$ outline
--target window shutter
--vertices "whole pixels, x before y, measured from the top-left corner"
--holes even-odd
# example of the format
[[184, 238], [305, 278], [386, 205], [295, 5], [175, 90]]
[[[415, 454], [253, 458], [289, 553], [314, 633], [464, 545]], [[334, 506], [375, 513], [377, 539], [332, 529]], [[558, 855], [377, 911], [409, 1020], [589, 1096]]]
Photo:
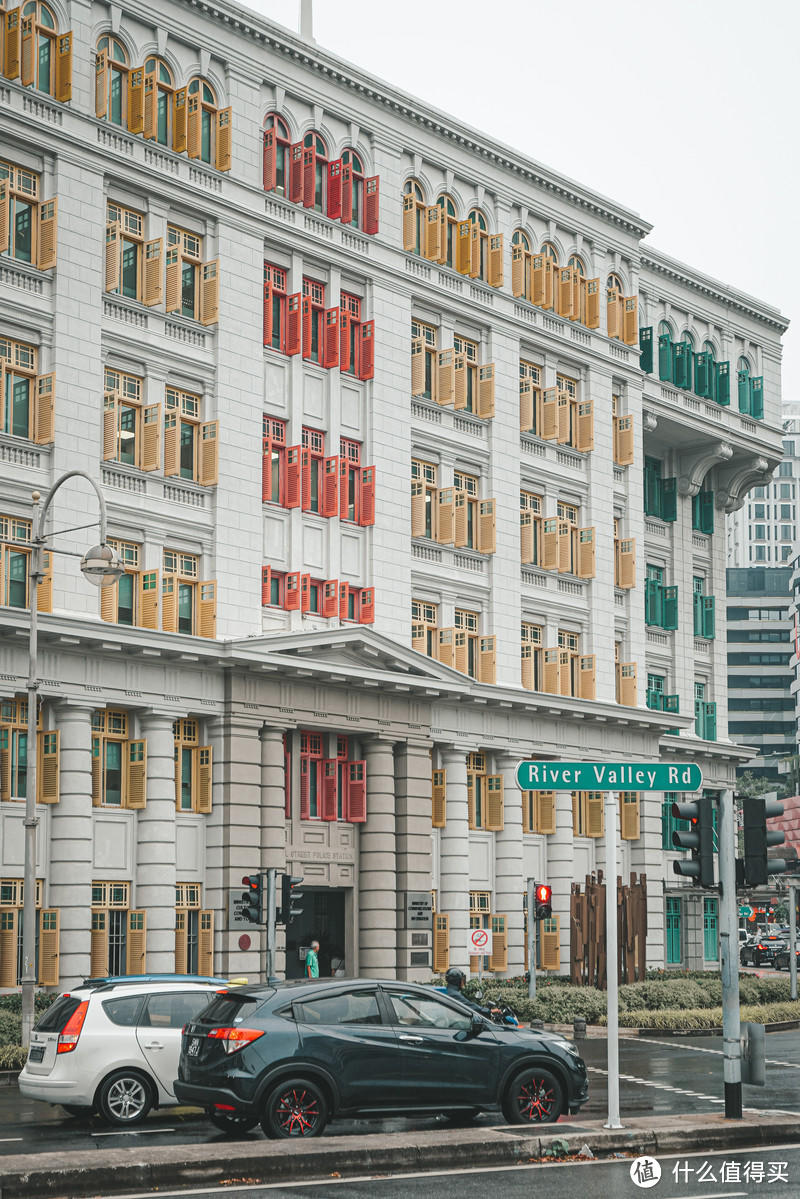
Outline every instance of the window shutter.
[[480, 553], [491, 554], [496, 553], [496, 526], [495, 499], [487, 499], [478, 503], [478, 549]]
[[536, 831], [541, 834], [548, 835], [556, 833], [556, 791], [541, 791], [536, 793], [537, 797], [536, 810]]
[[370, 320], [361, 324], [359, 331], [359, 379], [366, 381], [374, 378], [374, 321]]
[[315, 201], [315, 182], [316, 154], [313, 147], [304, 147], [302, 161], [302, 202], [305, 208], [313, 208]]
[[173, 95], [173, 150], [178, 153], [186, 151], [187, 139], [186, 94], [186, 88], [177, 90]]
[[578, 530], [578, 550], [577, 575], [582, 578], [595, 578], [595, 527], [590, 527]]
[[6, 801], [11, 799], [11, 751], [9, 747], [11, 732], [7, 727], [0, 726], [0, 801]]
[[604, 793], [594, 793], [590, 792], [585, 795], [585, 835], [591, 838], [598, 838], [604, 836]]
[[402, 229], [403, 245], [404, 251], [412, 253], [416, 251], [416, 197], [412, 194], [405, 194], [403, 198]]
[[426, 529], [426, 505], [424, 485], [418, 481], [412, 481], [411, 486], [411, 537], [425, 537]]
[[337, 783], [338, 759], [325, 759], [322, 764], [322, 791], [320, 809], [320, 816], [323, 821], [335, 821], [337, 817]]
[[543, 519], [542, 526], [541, 549], [539, 565], [546, 570], [558, 570], [558, 520], [554, 518]]
[[646, 373], [652, 373], [653, 369], [653, 329], [651, 325], [650, 327], [644, 327], [639, 329], [639, 340], [640, 356], [639, 361], [640, 369]]
[[522, 830], [523, 834], [529, 834], [536, 831], [535, 812], [537, 793], [532, 791], [522, 791]]
[[177, 410], [168, 410], [165, 415], [164, 422], [164, 475], [169, 477], [179, 474], [179, 431]]
[[295, 293], [287, 297], [287, 315], [286, 328], [285, 351], [287, 355], [295, 355], [301, 352], [302, 332], [301, 316], [302, 308], [302, 297], [300, 293]]
[[556, 971], [560, 970], [560, 916], [553, 916], [543, 922], [540, 934], [540, 968], [544, 970]]
[[616, 554], [616, 571], [615, 586], [624, 589], [632, 589], [635, 585], [635, 539], [621, 539], [615, 544]]
[[161, 237], [145, 243], [143, 291], [143, 301], [146, 306], [153, 306], [162, 302], [163, 294], [162, 274], [163, 242]]
[[558, 694], [559, 690], [559, 651], [557, 647], [552, 649], [544, 649], [543, 654], [543, 677], [542, 690], [548, 693], [554, 694]]
[[541, 423], [540, 436], [544, 439], [555, 439], [558, 432], [558, 394], [556, 388], [548, 388], [543, 391], [541, 409]]
[[[166, 281], [165, 292], [165, 311], [169, 313], [181, 311], [181, 286], [179, 253], [177, 245], [166, 248], [165, 261], [165, 277]], [[108, 256], [106, 262], [106, 290], [111, 290], [116, 287], [119, 274], [119, 259], [117, 258], [115, 282], [110, 288], [109, 283]], [[117, 248], [117, 256], [119, 253], [119, 248]]]
[[525, 263], [526, 253], [523, 246], [519, 245], [512, 245], [512, 293], [514, 297], [525, 297]]
[[320, 502], [320, 514], [325, 517], [336, 517], [339, 512], [339, 456], [324, 458], [324, 463]]
[[230, 171], [232, 163], [232, 109], [230, 106], [218, 111], [216, 115], [217, 129], [215, 152], [215, 165], [217, 170], [221, 172]]
[[432, 828], [446, 828], [446, 771], [442, 769], [432, 771]]
[[369, 235], [374, 235], [378, 233], [379, 225], [379, 176], [365, 178], [364, 190], [364, 211], [363, 224], [364, 232]]
[[9, 229], [10, 207], [9, 180], [3, 178], [0, 182], [0, 253], [7, 252], [9, 245]]
[[290, 150], [289, 191], [288, 197], [291, 202], [298, 203], [303, 202], [303, 148], [302, 141], [291, 145]]
[[55, 804], [59, 802], [60, 758], [60, 731], [56, 730], [48, 732], [38, 732], [37, 737], [38, 769], [37, 802], [44, 804]]
[[13, 908], [2, 910], [2, 927], [0, 927], [0, 986], [7, 988], [14, 988], [17, 984], [18, 910]]
[[454, 349], [446, 349], [437, 352], [437, 376], [436, 399], [440, 405], [448, 405], [454, 402], [455, 382]]
[[198, 592], [197, 613], [197, 635], [212, 639], [216, 637], [216, 610], [217, 588], [216, 580], [210, 580], [197, 583]]
[[534, 305], [544, 307], [552, 307], [546, 301], [547, 282], [546, 278], [547, 270], [547, 264], [551, 261], [542, 255], [533, 255], [532, 259], [531, 280], [531, 300]]
[[137, 975], [145, 973], [146, 955], [146, 910], [131, 910], [127, 914], [126, 965], [126, 974]]
[[42, 565], [44, 577], [37, 586], [37, 611], [47, 613], [52, 612], [53, 581], [52, 575], [53, 571], [53, 555], [48, 551], [42, 551]]
[[468, 651], [467, 632], [456, 628], [454, 635], [454, 663], [455, 669], [464, 674], [468, 674]]
[[660, 381], [668, 382], [672, 382], [673, 374], [673, 359], [671, 338], [669, 334], [660, 334], [658, 340], [658, 353], [659, 375]]
[[110, 623], [116, 623], [118, 612], [118, 584], [115, 583], [100, 589], [100, 609], [101, 619]]
[[216, 485], [218, 481], [218, 421], [203, 422], [200, 427], [200, 443], [198, 481], [201, 485], [210, 486]]
[[338, 608], [339, 586], [338, 580], [326, 580], [323, 585], [322, 608], [321, 615], [325, 618], [336, 618], [338, 615]]
[[340, 621], [345, 621], [348, 619], [349, 599], [349, 584], [345, 582], [339, 582], [339, 617]]
[[520, 515], [520, 538], [521, 564], [528, 564], [533, 563], [535, 555], [534, 552], [534, 516], [532, 512], [525, 510], [521, 510]]
[[105, 292], [113, 292], [118, 288], [120, 273], [120, 226], [116, 223], [108, 223], [106, 227], [105, 274]]
[[638, 296], [624, 297], [623, 330], [622, 339], [626, 345], [633, 346], [637, 344], [638, 340]]
[[620, 802], [620, 815], [621, 839], [628, 840], [638, 840], [640, 836], [640, 795], [636, 792], [620, 792], [619, 796]]
[[[108, 53], [104, 50], [95, 54], [95, 114], [98, 119], [105, 118], [107, 114], [108, 94]], [[6, 54], [7, 63], [10, 43], [8, 31], [7, 33]], [[10, 78], [14, 78], [17, 72], [12, 75], [7, 69], [5, 74]]]
[[310, 296], [303, 296], [301, 306], [302, 314], [302, 355], [303, 359], [310, 359], [312, 354], [312, 319], [315, 319], [315, 314], [313, 313]]
[[504, 781], [502, 775], [488, 775], [486, 779], [486, 817], [484, 827], [490, 831], [501, 831], [504, 827]]
[[502, 972], [508, 970], [508, 951], [506, 926], [508, 918], [504, 915], [493, 915], [491, 920], [492, 926], [492, 951], [489, 957], [489, 970], [495, 972]]
[[213, 974], [214, 911], [210, 909], [199, 910], [198, 945], [198, 972], [202, 975], [207, 977]]
[[557, 568], [559, 572], [572, 572], [574, 568], [573, 555], [573, 527], [568, 521], [557, 519]]
[[108, 911], [101, 909], [92, 909], [91, 931], [90, 966], [90, 976], [99, 977], [108, 975]]
[[478, 647], [479, 651], [478, 678], [481, 683], [496, 684], [496, 635], [480, 636]]
[[286, 500], [285, 507], [290, 508], [301, 507], [301, 459], [302, 447], [298, 446], [288, 447], [286, 455]]
[[125, 806], [130, 809], [140, 810], [146, 808], [147, 788], [147, 765], [146, 740], [133, 740], [125, 743], [125, 765], [126, 771]]
[[557, 433], [556, 435], [558, 444], [566, 444], [570, 441], [571, 427], [571, 403], [569, 395], [566, 391], [558, 391], [556, 412], [557, 418]]
[[175, 937], [175, 958], [174, 965], [176, 974], [186, 974], [188, 970], [188, 948], [187, 915], [186, 910], [176, 910]]
[[263, 342], [264, 346], [271, 346], [272, 340], [273, 316], [273, 288], [271, 283], [265, 281], [264, 286], [263, 309]]
[[347, 521], [349, 513], [349, 463], [347, 458], [343, 456], [339, 460], [339, 518]]
[[311, 457], [310, 450], [306, 448], [302, 448], [300, 454], [302, 467], [301, 472], [301, 507], [303, 511], [311, 511], [311, 471], [310, 467]]
[[375, 524], [376, 473], [373, 466], [359, 468], [359, 480], [360, 502], [358, 523], [362, 526], [371, 526]]
[[162, 578], [162, 631], [177, 632], [178, 622], [178, 594], [176, 576], [169, 574], [164, 574]]
[[201, 157], [202, 141], [202, 112], [200, 104], [200, 96], [199, 92], [192, 94], [187, 94], [187, 151], [189, 159], [196, 159]]
[[411, 394], [413, 398], [423, 395], [425, 391], [425, 375], [426, 359], [425, 344], [423, 338], [413, 338], [411, 344]]
[[455, 269], [463, 274], [469, 274], [471, 262], [470, 240], [471, 226], [470, 221], [459, 221], [456, 227]]
[[583, 699], [592, 700], [596, 699], [596, 655], [579, 655], [578, 660], [578, 696]]
[[481, 231], [477, 223], [470, 223], [470, 264], [468, 272], [471, 278], [479, 278], [481, 274]]
[[617, 465], [629, 465], [633, 463], [634, 459], [633, 415], [614, 417], [614, 428], [615, 450], [614, 456]]
[[423, 255], [427, 260], [438, 261], [441, 255], [441, 231], [440, 210], [438, 205], [425, 207]]
[[598, 329], [600, 321], [600, 278], [585, 279], [584, 322], [588, 329]]
[[341, 175], [341, 215], [340, 219], [343, 224], [349, 224], [352, 222], [353, 200], [353, 190], [352, 167], [351, 163], [343, 163]]
[[533, 381], [529, 378], [522, 378], [520, 381], [520, 397], [519, 426], [521, 432], [529, 432], [533, 429], [534, 419], [533, 386]]
[[72, 32], [70, 31], [56, 37], [55, 99], [59, 102], [68, 102], [71, 98], [72, 66]]
[[275, 190], [277, 179], [277, 150], [275, 130], [271, 129], [264, 132], [263, 167], [263, 187], [265, 191]]
[[661, 518], [665, 521], [671, 522], [677, 520], [677, 479], [674, 477], [662, 480], [661, 493], [662, 493], [661, 512]]
[[701, 596], [702, 602], [701, 606], [702, 616], [702, 637], [712, 639], [715, 637], [715, 596]]
[[454, 408], [457, 410], [464, 410], [467, 406], [467, 367], [465, 354], [456, 353], [453, 360], [454, 364], [453, 377], [454, 375]]
[[152, 68], [144, 72], [143, 97], [143, 135], [146, 140], [155, 140], [157, 136], [157, 124], [158, 120], [157, 105], [158, 96], [157, 79], [157, 68]]
[[725, 406], [730, 405], [730, 365], [728, 361], [716, 363], [715, 367], [716, 377], [715, 385], [716, 387], [716, 399], [719, 404]]
[[[160, 463], [161, 404], [146, 406], [143, 413], [141, 457], [141, 469], [145, 471], [158, 470]], [[177, 473], [177, 444], [176, 447], [176, 469], [174, 473]]]
[[[39, 213], [39, 225], [38, 268], [42, 270], [48, 270], [55, 267], [57, 258], [57, 198], [41, 203]], [[0, 230], [0, 247], [3, 247], [2, 234]], [[6, 239], [5, 244], [7, 248], [8, 238], [6, 229]]]
[[755, 419], [763, 419], [764, 413], [763, 376], [759, 377], [753, 377], [751, 380], [751, 416]]
[[144, 119], [143, 107], [144, 79], [143, 67], [129, 70], [127, 78], [127, 123], [128, 131], [137, 135], [143, 131]]
[[331, 219], [338, 220], [341, 215], [341, 177], [342, 165], [341, 158], [330, 161], [328, 165], [327, 210], [327, 216]]
[[432, 969], [435, 974], [443, 975], [449, 968], [449, 915], [436, 913], [434, 917], [433, 950], [432, 957]]
[[575, 447], [581, 452], [589, 452], [594, 449], [593, 430], [593, 401], [580, 401], [577, 405], [577, 424], [575, 442]]
[[558, 269], [556, 295], [557, 299], [556, 308], [558, 315], [571, 320], [578, 319], [573, 307], [573, 268], [567, 267]]
[[324, 333], [322, 359], [322, 366], [328, 370], [339, 365], [339, 315], [340, 311], [338, 307], [324, 311]]
[[454, 532], [453, 543], [456, 548], [461, 548], [467, 545], [469, 539], [468, 506], [469, 500], [465, 491], [454, 491]]
[[158, 629], [158, 581], [159, 571], [143, 571], [138, 577], [139, 604], [138, 608], [139, 624], [142, 628]]
[[607, 337], [619, 339], [622, 331], [622, 302], [618, 288], [607, 288]]
[[200, 318], [200, 323], [205, 326], [217, 323], [219, 316], [219, 263], [217, 259], [201, 265]]
[[367, 817], [366, 772], [366, 761], [362, 760], [348, 763], [348, 821], [355, 823], [364, 823]]
[[210, 814], [212, 810], [212, 782], [213, 752], [211, 746], [197, 746], [193, 751], [195, 760], [193, 774], [193, 780], [195, 784], [194, 807], [199, 814]]
[[637, 665], [633, 662], [628, 663], [618, 663], [616, 668], [617, 678], [617, 701], [620, 705], [629, 706], [637, 706]]
[[504, 275], [503, 268], [504, 237], [502, 233], [488, 236], [488, 282], [491, 287], [499, 288], [503, 286]]
[[478, 366], [478, 398], [477, 415], [483, 419], [492, 419], [495, 414], [495, 372], [494, 363]]
[[262, 569], [261, 598], [262, 607], [266, 607], [270, 606], [271, 600], [271, 580], [272, 568], [268, 565], [264, 565]]
[[40, 986], [57, 986], [59, 982], [59, 969], [60, 909], [43, 909], [38, 913], [39, 931], [38, 962], [37, 980]]
[[675, 585], [663, 587], [663, 618], [662, 627], [666, 630], [673, 630], [678, 628], [678, 587]]
[[434, 636], [434, 642], [437, 646], [437, 652], [436, 656], [439, 661], [448, 666], [453, 667], [453, 655], [454, 629], [450, 627], [433, 630]]
[[102, 772], [101, 756], [102, 748], [101, 737], [92, 737], [91, 785], [92, 803], [93, 806], [101, 806], [103, 797]]
[[34, 439], [37, 444], [51, 444], [54, 440], [54, 407], [55, 373], [50, 373], [36, 377], [36, 399], [34, 413]]
[[306, 820], [310, 819], [310, 797], [309, 772], [311, 765], [308, 757], [302, 755], [300, 763], [300, 820]]
[[468, 772], [467, 779], [468, 815], [468, 827], [473, 831], [476, 827], [475, 790], [475, 775]]
[[301, 606], [301, 583], [300, 572], [290, 572], [286, 574], [285, 585], [285, 609], [289, 611], [299, 611]]
[[359, 622], [363, 624], [368, 623], [373, 623], [375, 615], [375, 605], [374, 588], [370, 587], [361, 589], [359, 609]]

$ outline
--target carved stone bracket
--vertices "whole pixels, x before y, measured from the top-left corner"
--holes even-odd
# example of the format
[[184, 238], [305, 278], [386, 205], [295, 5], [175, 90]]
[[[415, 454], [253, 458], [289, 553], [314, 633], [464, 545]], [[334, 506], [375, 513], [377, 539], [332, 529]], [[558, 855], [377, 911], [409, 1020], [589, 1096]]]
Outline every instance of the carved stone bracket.
[[720, 441], [710, 448], [706, 447], [692, 456], [682, 455], [682, 462], [683, 470], [678, 479], [678, 493], [685, 496], [692, 496], [697, 495], [706, 476], [713, 466], [720, 462], [729, 461], [733, 455], [733, 448], [728, 442]]
[[759, 455], [746, 459], [738, 459], [728, 470], [721, 472], [715, 497], [715, 505], [726, 513], [737, 511], [743, 506], [747, 493], [754, 487], [768, 484], [780, 459], [770, 460], [764, 456]]
[[648, 410], [643, 410], [642, 418], [643, 426], [643, 430], [646, 432], [654, 432], [657, 426], [657, 418], [655, 414]]

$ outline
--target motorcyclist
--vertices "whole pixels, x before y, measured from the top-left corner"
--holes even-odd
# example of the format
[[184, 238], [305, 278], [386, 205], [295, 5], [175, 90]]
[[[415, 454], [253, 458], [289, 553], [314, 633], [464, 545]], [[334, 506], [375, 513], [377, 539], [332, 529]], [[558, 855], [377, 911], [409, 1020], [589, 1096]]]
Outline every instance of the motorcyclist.
[[490, 1008], [483, 1006], [466, 996], [463, 991], [466, 980], [466, 976], [463, 971], [452, 967], [445, 974], [445, 985], [444, 993], [473, 1009], [483, 1016], [489, 1019], [493, 1019], [493, 1012]]

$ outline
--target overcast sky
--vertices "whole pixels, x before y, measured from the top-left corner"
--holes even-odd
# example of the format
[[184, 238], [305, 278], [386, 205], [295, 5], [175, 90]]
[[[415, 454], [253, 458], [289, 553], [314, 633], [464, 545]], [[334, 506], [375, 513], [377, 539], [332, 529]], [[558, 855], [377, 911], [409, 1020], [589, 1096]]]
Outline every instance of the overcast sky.
[[[667, 6], [646, 0], [617, 0], [613, 5], [581, 0], [534, 4], [517, 0], [462, 0], [458, 3], [411, 0], [383, 4], [370, 0], [314, 0], [314, 38], [321, 46], [636, 211], [654, 226], [648, 242], [664, 252], [777, 307], [795, 323], [784, 338], [783, 399], [800, 402], [800, 311], [795, 301], [800, 273], [800, 157], [800, 93], [797, 48], [800, 41], [800, 2], [794, 0], [674, 0]], [[298, 29], [299, 0], [249, 0], [249, 7], [294, 30]]]

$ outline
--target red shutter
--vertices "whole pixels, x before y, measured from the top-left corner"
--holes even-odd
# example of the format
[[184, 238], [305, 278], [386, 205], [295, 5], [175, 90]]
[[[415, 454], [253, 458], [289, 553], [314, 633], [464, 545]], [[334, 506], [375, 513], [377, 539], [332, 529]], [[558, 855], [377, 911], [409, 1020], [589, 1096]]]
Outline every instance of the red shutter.
[[265, 282], [264, 287], [263, 335], [263, 344], [270, 347], [272, 339], [272, 311], [273, 307], [272, 300], [272, 286], [271, 282]]
[[339, 456], [325, 458], [321, 504], [321, 514], [326, 517], [335, 517], [339, 510]]
[[301, 446], [294, 446], [287, 449], [286, 459], [287, 463], [286, 470], [286, 508], [292, 508], [301, 507]]
[[[309, 771], [312, 766], [312, 764], [307, 756], [301, 757], [300, 786], [300, 816], [301, 820], [308, 820], [310, 816], [309, 777]], [[312, 767], [316, 768], [316, 762]]]
[[306, 147], [303, 151], [302, 180], [303, 198], [302, 196], [304, 207], [313, 207], [315, 198], [315, 159], [316, 155], [313, 147]]
[[341, 372], [348, 372], [350, 365], [350, 328], [351, 314], [344, 308], [340, 308], [339, 324], [340, 334], [340, 343], [339, 364]]
[[285, 597], [284, 606], [287, 611], [300, 610], [300, 572], [291, 572], [286, 574], [285, 583]]
[[294, 355], [299, 353], [301, 349], [301, 306], [302, 298], [300, 293], [295, 293], [287, 297], [287, 315], [285, 343], [285, 351], [287, 355]]
[[271, 578], [271, 566], [264, 566], [262, 569], [262, 606], [270, 606]]
[[315, 315], [312, 309], [310, 297], [306, 296], [302, 300], [302, 356], [305, 360], [311, 357], [312, 349], [312, 321]]
[[365, 182], [364, 229], [365, 233], [372, 235], [377, 234], [379, 225], [379, 176], [367, 178]]
[[346, 520], [348, 518], [349, 468], [349, 463], [347, 457], [341, 456], [339, 463], [339, 513], [340, 519]]
[[328, 163], [327, 217], [335, 220], [340, 218], [341, 212], [341, 159], [336, 159]]
[[269, 438], [264, 438], [262, 441], [262, 502], [266, 502], [271, 495], [271, 448], [272, 444]]
[[305, 448], [301, 452], [302, 471], [301, 476], [301, 507], [303, 511], [311, 511], [311, 474], [310, 465], [311, 455], [309, 449]]
[[366, 822], [366, 762], [362, 760], [348, 763], [349, 784], [348, 789], [348, 821], [353, 822]]
[[300, 577], [300, 607], [302, 612], [306, 613], [310, 611], [310, 574], [302, 574]]
[[341, 211], [340, 218], [343, 223], [348, 224], [352, 222], [352, 197], [353, 193], [352, 174], [352, 165], [348, 163], [342, 165], [341, 180]]
[[289, 200], [296, 203], [303, 201], [303, 146], [300, 142], [292, 145], [290, 149], [290, 159]]
[[370, 526], [375, 524], [375, 466], [359, 468], [360, 493], [359, 518], [358, 523], [363, 526]]
[[337, 783], [338, 763], [337, 759], [324, 759], [323, 764], [323, 776], [321, 818], [325, 821], [335, 821], [337, 817]]
[[348, 617], [349, 584], [345, 582], [340, 582], [339, 587], [339, 619], [344, 622]]
[[374, 623], [375, 606], [374, 588], [361, 588], [359, 611], [359, 623]]
[[337, 580], [326, 580], [323, 586], [322, 615], [325, 618], [336, 618], [338, 613], [338, 597], [339, 585]]
[[325, 310], [324, 327], [323, 366], [328, 369], [335, 367], [339, 364], [339, 307]]
[[368, 321], [361, 325], [359, 331], [360, 352], [359, 357], [359, 378], [364, 381], [374, 378], [374, 321]]
[[265, 131], [264, 140], [263, 179], [264, 190], [274, 190], [276, 186], [277, 168], [277, 150], [275, 134], [275, 129]]

